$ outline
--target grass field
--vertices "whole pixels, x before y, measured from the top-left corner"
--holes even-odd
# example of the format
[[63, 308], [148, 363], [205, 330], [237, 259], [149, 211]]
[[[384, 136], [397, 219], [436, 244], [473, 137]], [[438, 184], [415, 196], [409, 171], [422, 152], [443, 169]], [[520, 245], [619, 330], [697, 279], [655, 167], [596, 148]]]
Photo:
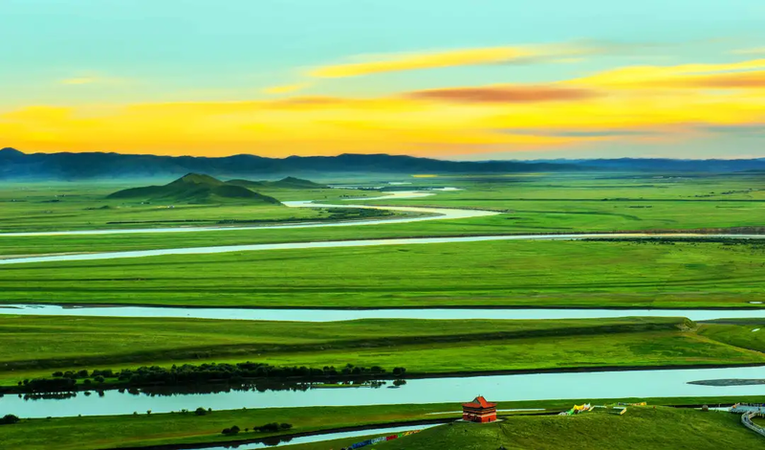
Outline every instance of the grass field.
[[0, 383], [11, 386], [21, 379], [49, 375], [55, 370], [88, 369], [118, 369], [147, 365], [169, 365], [182, 363], [258, 361], [280, 366], [342, 367], [349, 363], [360, 366], [405, 367], [411, 375], [508, 370], [558, 369], [577, 367], [666, 366], [765, 363], [765, 356], [758, 351], [745, 349], [747, 342], [731, 343], [708, 336], [718, 328], [728, 329], [729, 325], [702, 325], [700, 333], [694, 323], [682, 318], [635, 318], [600, 320], [495, 321], [373, 320], [321, 323], [222, 321], [178, 319], [150, 319], [0, 316]]
[[203, 255], [187, 255], [108, 260], [0, 266], [0, 302], [107, 303], [210, 306], [371, 307], [495, 306], [618, 307], [755, 307], [751, 302], [765, 301], [762, 276], [765, 244], [687, 243], [665, 244], [645, 242], [499, 241], [420, 245], [248, 252]]
[[[255, 409], [228, 411], [216, 411], [204, 416], [176, 413], [129, 416], [81, 417], [23, 420], [16, 425], [0, 426], [0, 442], [15, 450], [36, 450], [40, 448], [54, 448], [64, 450], [93, 450], [117, 447], [213, 442], [270, 436], [243, 430], [271, 422], [285, 422], [293, 424], [291, 434], [369, 424], [381, 424], [435, 418], [454, 419], [454, 414], [427, 414], [436, 412], [459, 411], [459, 404], [429, 404], [425, 405], [398, 405], [343, 408], [331, 407], [313, 408]], [[446, 425], [422, 433], [422, 438], [409, 437], [395, 444], [404, 446], [392, 447], [393, 443], [378, 448], [435, 449], [458, 448], [496, 450], [502, 442], [507, 448], [564, 448], [573, 441], [581, 448], [607, 448], [618, 442], [628, 448], [685, 448], [690, 449], [759, 446], [758, 436], [740, 425], [738, 416], [725, 413], [704, 412], [650, 406], [646, 408], [630, 408], [624, 416], [590, 413], [572, 417], [550, 416], [527, 417], [507, 416], [503, 423], [483, 426], [464, 424]], [[617, 400], [582, 399], [574, 401], [502, 402], [498, 408], [546, 408], [552, 411], [566, 410], [574, 403], [611, 404]], [[627, 401], [648, 400], [649, 405], [673, 404], [732, 403], [734, 398], [689, 398], [685, 399], [623, 399]], [[359, 442], [363, 437], [295, 446], [298, 450], [325, 450]], [[221, 434], [221, 429], [238, 425], [243, 431], [236, 437], [227, 438]]]
[[[177, 203], [169, 200], [147, 204], [136, 199], [107, 199], [108, 195], [116, 191], [148, 182], [136, 181], [129, 184], [99, 184], [55, 183], [21, 184], [10, 183], [0, 186], [0, 232], [6, 232], [130, 228], [151, 228], [175, 226], [203, 226], [216, 225], [223, 221], [252, 221], [251, 225], [282, 221], [318, 219], [325, 219], [331, 214], [327, 211], [308, 208], [289, 208], [285, 206], [250, 202], [246, 200], [201, 204]], [[373, 192], [338, 189], [303, 189], [267, 188], [258, 192], [284, 200], [311, 200], [332, 201], [349, 196], [360, 197], [380, 194]]]
[[[180, 235], [141, 235], [67, 236], [24, 238], [3, 237], [0, 243], [0, 254], [9, 255], [67, 252], [167, 248], [174, 247], [277, 242], [291, 242], [358, 238], [605, 231], [654, 230], [678, 230], [764, 226], [761, 217], [765, 216], [765, 177], [758, 175], [695, 176], [681, 175], [657, 177], [653, 175], [600, 173], [585, 175], [519, 175], [504, 177], [446, 177], [417, 182], [412, 188], [451, 185], [465, 190], [440, 192], [435, 196], [409, 199], [366, 201], [367, 204], [411, 205], [496, 210], [505, 214], [484, 218], [358, 227], [353, 229], [264, 230], [206, 233], [184, 233]], [[117, 227], [104, 222], [115, 220], [205, 220], [198, 225], [214, 223], [220, 220], [310, 218], [319, 212], [264, 206], [254, 209], [236, 205], [186, 206], [170, 210], [164, 205], [128, 205], [105, 203], [102, 197], [126, 185], [85, 185], [59, 184], [6, 185], [0, 189], [3, 211], [0, 215], [0, 231], [20, 231]], [[377, 196], [375, 192], [352, 190], [331, 190], [265, 189], [262, 193], [284, 201], [309, 199], [330, 202], [350, 197]], [[9, 202], [24, 197], [26, 202]], [[103, 206], [111, 206], [109, 210], [98, 210]]]

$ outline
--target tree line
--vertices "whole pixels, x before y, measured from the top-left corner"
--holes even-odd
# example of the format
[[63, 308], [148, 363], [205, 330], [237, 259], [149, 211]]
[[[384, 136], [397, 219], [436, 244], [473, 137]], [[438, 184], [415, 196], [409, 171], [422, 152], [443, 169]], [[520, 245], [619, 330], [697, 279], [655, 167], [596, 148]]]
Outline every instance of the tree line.
[[[254, 379], [291, 379], [305, 381], [323, 381], [381, 377], [388, 376], [388, 370], [379, 366], [364, 367], [347, 364], [339, 369], [333, 366], [326, 366], [322, 368], [312, 368], [304, 366], [274, 366], [266, 363], [245, 362], [233, 364], [204, 363], [199, 365], [185, 364], [168, 368], [156, 366], [145, 366], [134, 369], [124, 369], [117, 371], [110, 369], [95, 370], [63, 371], [54, 372], [50, 378], [26, 379], [18, 383], [17, 388], [11, 390], [18, 392], [51, 392], [70, 391], [80, 389], [126, 386], [130, 387], [145, 386], [172, 386], [201, 384], [219, 382], [241, 383]], [[393, 378], [402, 378], [407, 371], [402, 367], [395, 367], [392, 371]]]

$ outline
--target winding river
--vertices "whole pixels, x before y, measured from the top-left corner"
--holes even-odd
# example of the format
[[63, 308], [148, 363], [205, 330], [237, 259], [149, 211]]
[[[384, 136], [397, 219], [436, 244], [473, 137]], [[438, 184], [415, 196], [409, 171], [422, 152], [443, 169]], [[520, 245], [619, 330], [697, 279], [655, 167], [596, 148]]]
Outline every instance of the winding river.
[[[76, 261], [85, 261], [175, 255], [228, 253], [233, 252], [379, 246], [522, 240], [565, 240], [631, 238], [647, 239], [666, 237], [707, 238], [765, 239], [765, 235], [745, 234], [645, 233], [579, 233], [573, 234], [506, 235], [373, 239], [309, 242], [172, 248], [162, 249], [51, 255], [0, 259], [0, 265]], [[464, 219], [490, 216], [501, 214], [494, 211], [423, 207], [367, 205], [348, 204], [344, 205], [315, 203], [311, 201], [284, 202], [289, 207], [332, 208], [344, 207], [374, 209], [413, 213], [418, 216], [376, 220], [266, 226], [256, 227], [183, 227], [163, 228], [62, 231], [17, 233], [0, 233], [0, 237], [83, 235], [197, 232], [332, 227], [388, 224], [440, 220]], [[435, 194], [431, 192], [405, 191], [379, 197], [372, 197], [365, 200], [416, 198]]]

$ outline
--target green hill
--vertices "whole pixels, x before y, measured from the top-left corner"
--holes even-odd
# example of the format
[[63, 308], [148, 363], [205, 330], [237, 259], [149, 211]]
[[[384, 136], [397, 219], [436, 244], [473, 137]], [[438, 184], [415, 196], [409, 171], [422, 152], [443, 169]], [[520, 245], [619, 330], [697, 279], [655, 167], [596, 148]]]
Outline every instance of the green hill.
[[228, 184], [207, 175], [190, 173], [166, 185], [160, 186], [150, 186], [127, 189], [110, 194], [107, 198], [114, 199], [128, 199], [182, 203], [217, 203], [238, 202], [251, 204], [255, 203], [275, 205], [281, 204], [275, 198], [260, 194], [246, 187]]
[[598, 409], [575, 416], [540, 416], [508, 417], [503, 421], [490, 424], [476, 424], [460, 422], [428, 429], [414, 435], [375, 445], [375, 450], [440, 450], [444, 449], [481, 450], [553, 449], [574, 448], [583, 450], [617, 448], [637, 450], [647, 449], [692, 449], [763, 448], [765, 439], [740, 425], [740, 415], [721, 412], [703, 412], [695, 410], [648, 406], [644, 407], [629, 407], [625, 415], [614, 415]]
[[244, 187], [251, 189], [256, 189], [260, 188], [271, 189], [277, 188], [282, 189], [327, 189], [329, 186], [317, 183], [307, 180], [294, 177], [286, 177], [277, 181], [253, 181], [241, 179], [236, 179], [228, 181], [226, 184]]

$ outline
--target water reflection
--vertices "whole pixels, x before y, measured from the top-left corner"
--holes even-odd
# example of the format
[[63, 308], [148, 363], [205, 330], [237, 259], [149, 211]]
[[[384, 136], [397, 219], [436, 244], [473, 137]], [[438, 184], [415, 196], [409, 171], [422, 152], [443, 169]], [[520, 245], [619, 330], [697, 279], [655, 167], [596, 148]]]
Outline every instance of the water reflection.
[[117, 391], [107, 391], [104, 397], [79, 395], [67, 398], [26, 400], [15, 395], [7, 395], [0, 399], [0, 413], [28, 417], [134, 414], [151, 410], [156, 413], [187, 410], [192, 411], [200, 407], [216, 410], [250, 408], [343, 406], [424, 403], [457, 403], [481, 393], [502, 401], [530, 400], [644, 397], [746, 396], [765, 395], [765, 385], [719, 386], [687, 384], [692, 381], [718, 379], [748, 379], [763, 378], [764, 366], [739, 368], [626, 371], [559, 373], [420, 379], [409, 379], [406, 384], [392, 390], [391, 384], [380, 387], [325, 387], [307, 384], [296, 386], [221, 386], [169, 391], [163, 388]]

